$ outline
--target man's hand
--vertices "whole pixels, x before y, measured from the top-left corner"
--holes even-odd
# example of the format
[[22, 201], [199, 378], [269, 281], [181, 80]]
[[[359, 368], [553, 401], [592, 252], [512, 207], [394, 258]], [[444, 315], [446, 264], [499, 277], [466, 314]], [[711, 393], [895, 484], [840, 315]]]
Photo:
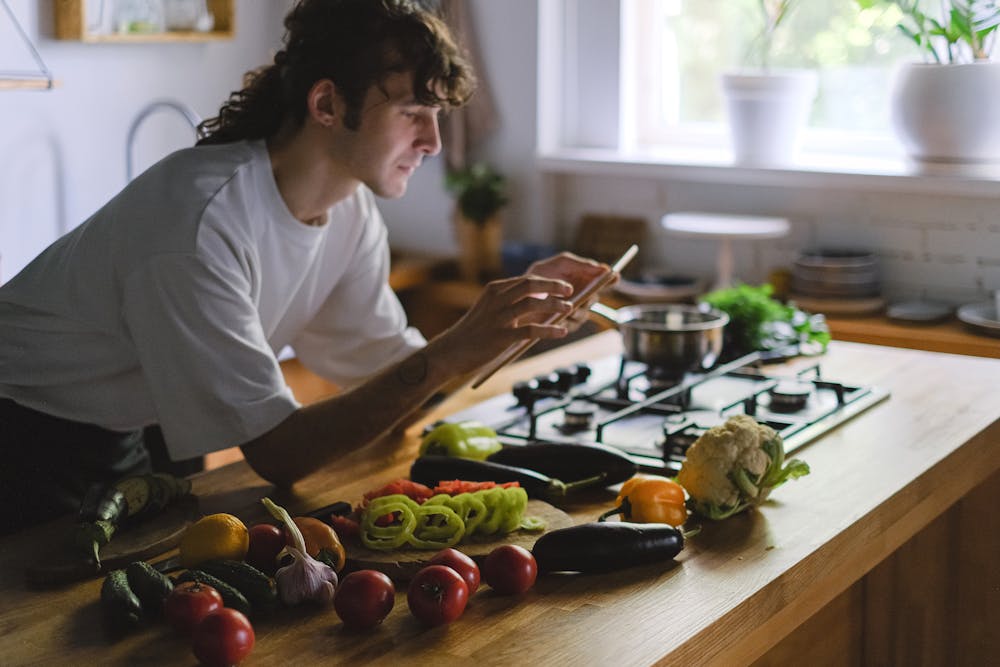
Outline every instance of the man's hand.
[[[577, 293], [594, 280], [610, 271], [610, 266], [568, 252], [564, 252], [549, 258], [536, 262], [529, 267], [527, 274], [532, 275], [538, 275], [563, 280], [570, 283], [574, 289], [573, 293]], [[588, 312], [591, 305], [598, 300], [599, 294], [594, 294], [586, 303], [580, 304], [579, 308], [565, 321], [568, 330], [573, 331], [579, 328], [588, 318]], [[610, 284], [615, 284], [619, 278], [616, 274]]]
[[495, 358], [512, 344], [527, 339], [550, 339], [563, 337], [586, 321], [588, 308], [597, 297], [593, 297], [569, 318], [558, 324], [545, 324], [549, 318], [569, 312], [573, 307], [568, 300], [574, 293], [611, 270], [607, 265], [568, 253], [562, 253], [553, 257], [534, 263], [523, 276], [490, 282], [475, 303], [462, 319], [441, 336], [447, 339], [451, 358], [458, 373], [469, 373]]

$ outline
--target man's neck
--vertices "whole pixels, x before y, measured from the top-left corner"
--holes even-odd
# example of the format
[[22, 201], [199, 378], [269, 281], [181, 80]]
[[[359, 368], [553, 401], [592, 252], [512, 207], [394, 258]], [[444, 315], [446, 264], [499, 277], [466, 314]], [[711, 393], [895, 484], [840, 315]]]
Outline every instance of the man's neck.
[[267, 140], [267, 147], [275, 180], [280, 194], [289, 210], [295, 218], [309, 225], [325, 225], [328, 208], [352, 195], [359, 185], [357, 181], [343, 174], [327, 153], [327, 144], [319, 137], [311, 137], [312, 129], [307, 125], [291, 133], [280, 133], [276, 138]]

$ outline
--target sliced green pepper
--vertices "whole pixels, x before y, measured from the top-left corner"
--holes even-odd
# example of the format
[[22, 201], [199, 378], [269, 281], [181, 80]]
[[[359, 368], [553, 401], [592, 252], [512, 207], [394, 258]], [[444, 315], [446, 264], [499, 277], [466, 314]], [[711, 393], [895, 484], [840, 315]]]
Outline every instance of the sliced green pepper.
[[[396, 494], [373, 499], [362, 514], [361, 525], [361, 540], [369, 549], [390, 550], [405, 546], [421, 549], [440, 549], [455, 545], [468, 535], [488, 535], [505, 534], [521, 528], [536, 530], [545, 526], [524, 516], [528, 501], [527, 491], [519, 487], [496, 487], [463, 494], [454, 495], [437, 494], [421, 505], [404, 495]], [[378, 520], [390, 514], [394, 520], [388, 525], [378, 525]]]
[[479, 422], [470, 420], [456, 423], [440, 423], [423, 438], [419, 452], [419, 456], [430, 455], [447, 456], [484, 461], [489, 455], [503, 449], [495, 431]]

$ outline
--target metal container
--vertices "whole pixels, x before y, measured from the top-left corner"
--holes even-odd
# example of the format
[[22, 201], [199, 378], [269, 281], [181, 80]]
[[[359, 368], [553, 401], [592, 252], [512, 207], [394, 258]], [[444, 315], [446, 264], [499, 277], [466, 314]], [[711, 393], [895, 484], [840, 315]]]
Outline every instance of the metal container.
[[706, 370], [714, 365], [722, 352], [724, 328], [730, 317], [722, 311], [705, 307], [670, 304], [645, 304], [629, 306], [616, 310], [598, 303], [591, 306], [591, 311], [613, 323], [621, 333], [627, 359], [647, 364], [666, 374], [679, 377], [688, 372]]

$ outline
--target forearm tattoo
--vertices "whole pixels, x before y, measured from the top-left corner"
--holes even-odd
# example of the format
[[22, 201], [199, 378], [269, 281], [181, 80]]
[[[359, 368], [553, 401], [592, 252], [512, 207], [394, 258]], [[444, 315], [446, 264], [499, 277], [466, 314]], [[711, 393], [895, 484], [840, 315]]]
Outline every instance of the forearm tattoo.
[[401, 363], [396, 370], [396, 376], [403, 384], [412, 386], [420, 384], [427, 378], [428, 362], [426, 354], [422, 352], [418, 352]]

